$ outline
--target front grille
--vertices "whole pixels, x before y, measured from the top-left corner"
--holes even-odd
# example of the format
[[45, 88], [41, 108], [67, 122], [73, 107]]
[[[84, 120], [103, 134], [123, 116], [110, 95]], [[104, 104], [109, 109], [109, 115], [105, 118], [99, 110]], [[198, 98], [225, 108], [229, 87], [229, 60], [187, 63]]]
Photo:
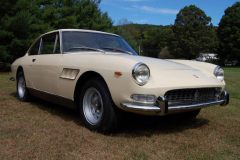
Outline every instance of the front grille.
[[168, 101], [169, 106], [187, 105], [203, 103], [209, 102], [217, 100], [219, 94], [221, 90], [221, 88], [217, 87], [219, 88], [205, 88], [187, 89], [183, 89], [171, 90], [167, 92], [166, 93], [164, 96]]

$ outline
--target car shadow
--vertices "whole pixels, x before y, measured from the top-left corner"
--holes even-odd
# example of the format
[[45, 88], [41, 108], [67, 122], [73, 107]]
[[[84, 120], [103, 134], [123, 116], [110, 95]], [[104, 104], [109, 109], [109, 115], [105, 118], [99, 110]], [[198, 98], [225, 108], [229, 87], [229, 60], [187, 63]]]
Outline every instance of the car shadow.
[[147, 116], [132, 114], [130, 114], [125, 117], [127, 118], [122, 121], [120, 128], [118, 132], [115, 136], [120, 136], [124, 135], [124, 137], [139, 137], [143, 136], [150, 137], [153, 135], [158, 134], [156, 135], [162, 134], [175, 133], [182, 132], [185, 130], [191, 129], [200, 128], [205, 125], [209, 124], [209, 120], [204, 118], [186, 119], [178, 115], [173, 115], [175, 114], [164, 116]]
[[[188, 119], [184, 119], [177, 115], [170, 115], [161, 117], [159, 116], [147, 116], [130, 113], [124, 113], [119, 127], [116, 133], [111, 136], [118, 137], [142, 137], [140, 136], [150, 137], [156, 134], [162, 134], [182, 132], [185, 130], [191, 129], [200, 128], [205, 125], [209, 124], [209, 120], [204, 118]], [[83, 127], [84, 125], [77, 110], [72, 109], [60, 106], [34, 97], [30, 103], [40, 109], [46, 111], [55, 116], [61, 117], [64, 121], [71, 121]], [[13, 91], [10, 95], [17, 98], [17, 93]]]
[[[78, 111], [77, 110], [65, 107], [63, 107], [59, 105], [43, 100], [35, 97], [32, 97], [32, 100], [30, 102], [26, 102], [40, 109], [41, 110], [49, 112], [51, 115], [61, 117], [63, 120], [68, 121], [72, 121], [78, 125], [83, 126], [85, 126], [84, 125], [80, 117], [80, 115]], [[12, 92], [10, 95], [16, 98], [17, 98], [17, 92]]]

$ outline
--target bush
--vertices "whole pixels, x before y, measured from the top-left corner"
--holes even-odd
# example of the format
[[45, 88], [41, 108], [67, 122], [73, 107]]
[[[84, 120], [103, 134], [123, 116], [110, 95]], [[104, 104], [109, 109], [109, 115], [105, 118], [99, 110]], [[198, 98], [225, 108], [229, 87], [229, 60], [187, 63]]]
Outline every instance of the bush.
[[174, 58], [170, 53], [168, 50], [168, 48], [166, 45], [159, 54], [158, 57], [158, 58], [165, 59], [173, 59]]

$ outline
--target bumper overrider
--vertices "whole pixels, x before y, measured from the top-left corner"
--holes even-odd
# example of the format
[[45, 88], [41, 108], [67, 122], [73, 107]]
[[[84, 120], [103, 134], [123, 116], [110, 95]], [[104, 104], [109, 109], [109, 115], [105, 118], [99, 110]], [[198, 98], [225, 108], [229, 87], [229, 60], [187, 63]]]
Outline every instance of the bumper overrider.
[[203, 103], [188, 105], [170, 106], [167, 100], [167, 99], [162, 96], [159, 96], [154, 104], [151, 105], [143, 103], [121, 103], [121, 106], [126, 110], [132, 112], [152, 112], [159, 115], [163, 115], [181, 112], [183, 112], [200, 109], [206, 107], [219, 104], [221, 106], [226, 106], [229, 102], [229, 95], [226, 90], [221, 93], [221, 97], [219, 100]]

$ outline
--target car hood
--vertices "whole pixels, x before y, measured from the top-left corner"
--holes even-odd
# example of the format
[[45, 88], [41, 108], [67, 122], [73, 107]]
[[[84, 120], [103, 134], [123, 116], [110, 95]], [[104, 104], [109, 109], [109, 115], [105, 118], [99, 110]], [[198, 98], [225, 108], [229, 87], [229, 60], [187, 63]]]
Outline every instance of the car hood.
[[222, 83], [216, 79], [213, 75], [198, 69], [193, 68], [189, 66], [180, 64], [179, 63], [155, 58], [151, 58], [142, 56], [135, 56], [126, 55], [122, 56], [125, 57], [128, 64], [132, 63], [133, 66], [138, 63], [141, 62], [145, 63], [150, 68], [151, 76], [151, 80], [144, 86], [147, 87], [155, 88], [160, 86], [163, 90], [164, 87], [167, 91], [168, 90], [173, 87], [177, 88], [181, 88], [204, 87], [216, 86], [217, 87], [222, 86]]
[[135, 61], [136, 61], [136, 63], [140, 62], [144, 63], [149, 66], [148, 67], [152, 69], [154, 68], [158, 70], [196, 70], [188, 66], [173, 62], [172, 62], [165, 60], [154, 58], [147, 57], [141, 56], [127, 56], [127, 58], [132, 60]]
[[[71, 61], [71, 64], [76, 64], [74, 65], [78, 66], [80, 62], [82, 65], [86, 67], [86, 71], [90, 70], [94, 71], [97, 66], [97, 71], [99, 71], [103, 74], [118, 71], [123, 73], [122, 78], [127, 77], [132, 74], [132, 70], [135, 65], [140, 62], [145, 63], [149, 67], [151, 76], [150, 81], [145, 85], [141, 87], [156, 89], [160, 87], [168, 89], [172, 87], [179, 88], [187, 88], [185, 87], [192, 88], [189, 86], [195, 87], [218, 86], [222, 86], [222, 83], [216, 79], [212, 73], [211, 74], [202, 70], [190, 67], [191, 66], [183, 65], [178, 63], [160, 59], [141, 56], [137, 56], [119, 53], [113, 53], [109, 52], [103, 53], [89, 52], [87, 53], [79, 53], [71, 54], [66, 54], [63, 56], [67, 56], [62, 63], [65, 64], [66, 61]], [[84, 60], [89, 58], [91, 59], [91, 63]], [[79, 56], [77, 55], [81, 55], [81, 58], [75, 58]], [[66, 68], [70, 66], [65, 66]]]

